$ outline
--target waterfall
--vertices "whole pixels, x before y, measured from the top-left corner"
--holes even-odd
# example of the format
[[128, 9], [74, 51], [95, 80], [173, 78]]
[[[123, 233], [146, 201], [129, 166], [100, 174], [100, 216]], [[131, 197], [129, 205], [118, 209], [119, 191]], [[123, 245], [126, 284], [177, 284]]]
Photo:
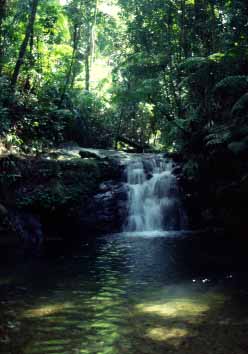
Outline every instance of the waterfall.
[[173, 162], [164, 158], [160, 155], [142, 154], [142, 155], [131, 158], [126, 167], [128, 191], [128, 219], [125, 227], [125, 231], [132, 232], [156, 231], [171, 230], [179, 230], [185, 227], [186, 219], [180, 200], [176, 177], [173, 174]]

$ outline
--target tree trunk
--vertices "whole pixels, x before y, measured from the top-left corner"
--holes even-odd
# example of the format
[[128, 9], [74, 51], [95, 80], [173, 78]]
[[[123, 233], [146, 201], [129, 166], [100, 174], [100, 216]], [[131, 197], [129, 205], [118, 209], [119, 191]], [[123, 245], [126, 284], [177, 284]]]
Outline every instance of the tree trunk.
[[85, 59], [85, 88], [88, 92], [90, 89], [90, 58], [89, 49], [88, 47]]
[[78, 45], [81, 31], [80, 30], [80, 26], [77, 24], [74, 25], [73, 40], [73, 50], [71, 60], [67, 74], [65, 84], [63, 88], [60, 100], [60, 104], [62, 104], [67, 90], [70, 85], [72, 89], [73, 87], [75, 77], [73, 68], [74, 68], [75, 61], [76, 55], [78, 49]]
[[90, 89], [90, 73], [92, 65], [94, 61], [95, 47], [95, 29], [97, 18], [98, 4], [98, 0], [95, 0], [94, 13], [93, 21], [92, 22], [90, 27], [90, 20], [89, 23], [88, 32], [89, 34], [88, 39], [88, 43], [86, 52], [85, 57], [85, 88], [88, 92]]
[[96, 0], [95, 3], [94, 15], [94, 19], [91, 30], [91, 66], [93, 65], [95, 57], [95, 29], [97, 20], [98, 4], [98, 0]]
[[180, 44], [182, 51], [181, 60], [184, 58], [182, 57], [187, 58], [188, 56], [188, 47], [186, 37], [185, 19], [186, 13], [185, 14], [186, 10], [185, 5], [185, 0], [181, 0], [181, 19], [180, 23], [181, 27], [180, 40], [181, 44]]
[[39, 0], [33, 0], [32, 3], [31, 7], [31, 11], [28, 23], [26, 29], [25, 36], [22, 43], [20, 48], [18, 58], [15, 67], [11, 82], [12, 88], [14, 91], [17, 82], [21, 67], [23, 63], [27, 48], [31, 35], [33, 31], [35, 20]]
[[212, 43], [212, 52], [215, 52], [217, 47], [217, 34], [216, 36], [217, 30], [216, 18], [215, 11], [215, 7], [214, 3], [210, 3], [211, 17], [211, 25]]
[[0, 75], [2, 70], [3, 65], [4, 53], [4, 35], [2, 25], [7, 13], [7, 0], [0, 0]]
[[128, 145], [129, 145], [137, 150], [137, 152], [143, 152], [145, 148], [146, 149], [149, 149], [150, 147], [150, 145], [145, 143], [141, 144], [143, 143], [138, 144], [140, 143], [135, 142], [127, 137], [121, 135], [117, 137], [117, 142], [119, 141], [124, 143]]

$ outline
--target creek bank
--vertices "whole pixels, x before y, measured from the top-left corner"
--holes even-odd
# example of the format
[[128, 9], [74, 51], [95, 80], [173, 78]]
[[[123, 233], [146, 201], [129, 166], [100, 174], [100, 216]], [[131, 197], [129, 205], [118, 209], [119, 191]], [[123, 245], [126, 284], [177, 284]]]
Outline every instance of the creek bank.
[[39, 249], [41, 245], [48, 241], [64, 240], [70, 242], [80, 239], [87, 239], [96, 233], [113, 232], [119, 230], [125, 213], [125, 191], [122, 183], [123, 175], [123, 169], [119, 157], [113, 154], [109, 157], [103, 155], [76, 149], [67, 152], [63, 149], [38, 157], [11, 154], [0, 157], [0, 214], [1, 218], [0, 225], [1, 231], [0, 244], [21, 244], [24, 249], [29, 251]]

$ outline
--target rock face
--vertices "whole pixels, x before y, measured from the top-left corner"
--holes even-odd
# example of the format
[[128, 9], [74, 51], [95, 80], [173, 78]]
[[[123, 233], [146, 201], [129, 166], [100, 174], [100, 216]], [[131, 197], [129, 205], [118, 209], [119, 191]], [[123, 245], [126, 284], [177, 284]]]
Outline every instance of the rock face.
[[81, 210], [80, 220], [82, 229], [93, 232], [104, 233], [117, 232], [121, 230], [123, 222], [127, 216], [127, 191], [126, 186], [123, 182], [111, 180], [104, 182], [100, 185], [99, 191], [92, 199], [89, 204], [88, 208]]
[[58, 240], [65, 240], [72, 242], [77, 239], [87, 239], [97, 233], [105, 233], [119, 231], [126, 213], [126, 206], [125, 199], [127, 194], [123, 183], [124, 177], [124, 169], [117, 154], [111, 151], [110, 156], [105, 156], [102, 151], [98, 157], [92, 152], [86, 153], [87, 157], [81, 155], [77, 149], [71, 151], [56, 151], [46, 156], [37, 157], [9, 155], [0, 159], [0, 170], [4, 172], [4, 177], [0, 181], [0, 228], [3, 232], [8, 242], [8, 232], [16, 234], [24, 249], [38, 249], [44, 242]]

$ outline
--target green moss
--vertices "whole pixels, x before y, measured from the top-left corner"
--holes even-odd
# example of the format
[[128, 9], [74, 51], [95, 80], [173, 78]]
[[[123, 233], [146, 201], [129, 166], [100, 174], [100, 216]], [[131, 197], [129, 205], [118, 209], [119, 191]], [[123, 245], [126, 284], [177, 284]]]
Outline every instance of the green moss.
[[69, 160], [50, 160], [39, 158], [31, 158], [23, 157], [9, 156], [0, 160], [0, 166], [2, 173], [0, 176], [0, 195], [6, 204], [22, 209], [31, 209], [37, 211], [53, 211], [59, 208], [72, 207], [91, 197], [96, 191], [101, 181], [108, 177], [112, 170], [114, 169], [109, 161], [101, 161], [97, 159], [88, 159], [76, 158]]
[[90, 197], [96, 190], [101, 179], [101, 169], [96, 160], [88, 160], [76, 159], [71, 161], [63, 161], [49, 162], [44, 165], [44, 161], [42, 161], [38, 169], [36, 169], [37, 185], [34, 178], [33, 182], [30, 176], [23, 180], [23, 187], [17, 192], [16, 205], [20, 208], [31, 208], [37, 210], [46, 210], [53, 211], [58, 208], [76, 205], [82, 201], [82, 199]]
[[[76, 238], [81, 231], [81, 220], [84, 213], [87, 217], [87, 211], [91, 206], [92, 197], [97, 193], [101, 181], [119, 178], [120, 174], [120, 170], [119, 166], [115, 161], [108, 159], [83, 159], [79, 157], [63, 159], [50, 159], [42, 157], [14, 156], [8, 157], [0, 159], [0, 166], [4, 172], [0, 181], [0, 203], [10, 212], [8, 219], [12, 231], [16, 234], [15, 221], [12, 215], [18, 214], [22, 220], [22, 215], [33, 215], [41, 221], [42, 229], [46, 238]], [[5, 230], [6, 228], [0, 220], [0, 230]], [[18, 175], [18, 178], [12, 178], [11, 175]]]

